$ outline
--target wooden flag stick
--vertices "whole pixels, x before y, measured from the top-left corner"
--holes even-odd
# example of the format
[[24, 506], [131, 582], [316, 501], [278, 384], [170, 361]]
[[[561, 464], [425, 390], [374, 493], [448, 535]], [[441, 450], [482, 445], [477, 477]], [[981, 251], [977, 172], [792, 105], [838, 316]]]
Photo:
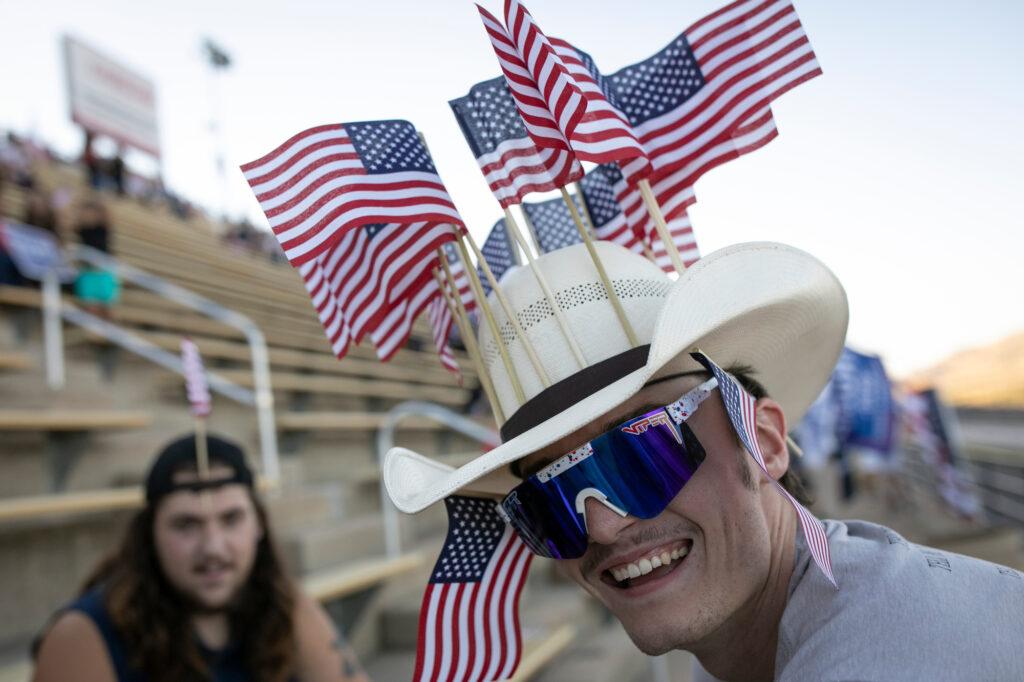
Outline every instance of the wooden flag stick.
[[[488, 373], [486, 372], [475, 336], [456, 284], [453, 280], [446, 281], [439, 269], [435, 268], [433, 273], [439, 285], [441, 292], [450, 311], [457, 323], [468, 353], [476, 371], [483, 390], [488, 400], [499, 428], [505, 421], [504, 415]], [[455, 292], [454, 297], [451, 292]]]
[[[584, 209], [584, 214], [586, 217], [592, 236], [597, 239], [596, 227], [586, 201], [580, 201]], [[644, 252], [645, 257], [651, 262], [656, 263], [656, 259], [645, 239], [639, 241]], [[573, 183], [579, 197], [585, 197], [580, 181]]]
[[655, 223], [656, 228], [677, 273], [682, 274], [686, 268], [674, 243], [663, 215], [647, 180], [643, 179], [637, 182], [648, 211]]
[[[195, 416], [195, 438], [198, 476], [200, 481], [208, 481], [210, 477], [207, 435], [206, 434], [206, 418], [201, 416]], [[212, 513], [213, 507], [213, 503], [210, 490], [205, 488], [200, 491], [200, 498], [203, 509], [208, 513]]]
[[635, 332], [625, 313], [620, 300], [614, 288], [598, 255], [592, 239], [582, 222], [575, 203], [564, 186], [560, 190], [562, 198], [569, 210], [578, 231], [587, 249], [592, 261], [605, 288], [613, 308], [631, 347], [638, 347], [639, 343]]
[[526, 254], [529, 265], [555, 316], [558, 324], [578, 364], [580, 369], [587, 367], [585, 358], [569, 327], [561, 308], [551, 291], [544, 276], [537, 265], [535, 259], [528, 249], [524, 238], [509, 209], [505, 208], [506, 223], [509, 230]]
[[484, 273], [494, 294], [515, 331], [522, 341], [525, 351], [541, 381], [542, 385], [546, 388], [551, 384], [550, 379], [511, 306], [507, 298], [499, 287], [492, 270], [472, 237], [467, 231], [464, 235]]
[[[488, 303], [483, 294], [481, 285], [474, 267], [465, 246], [460, 239], [456, 239], [455, 243], [475, 297], [480, 307], [481, 312], [490, 330], [512, 384], [513, 390], [520, 406], [526, 402], [525, 394], [519, 378]], [[451, 275], [446, 256], [442, 252], [440, 260], [448, 278], [453, 282], [455, 277]]]
[[209, 479], [209, 462], [206, 431], [206, 421], [205, 417], [195, 417], [195, 439], [197, 458], [197, 467], [200, 480], [204, 481]]
[[[540, 246], [539, 240], [535, 228], [526, 211], [520, 206], [521, 211], [524, 222], [527, 228], [526, 234], [530, 237], [530, 244], [533, 248], [535, 254], [538, 256], [543, 253]], [[510, 210], [511, 209], [505, 208], [506, 221], [510, 234], [514, 226], [518, 231], [518, 226], [515, 222]], [[521, 247], [525, 254], [528, 250], [524, 244], [520, 244]], [[510, 225], [508, 221], [512, 221]]]
[[583, 215], [586, 219], [586, 224], [591, 236], [596, 239], [597, 237], [596, 228], [587, 203], [585, 199], [585, 195], [580, 181], [577, 181], [573, 184], [579, 198], [580, 196], [580, 203], [583, 208]]

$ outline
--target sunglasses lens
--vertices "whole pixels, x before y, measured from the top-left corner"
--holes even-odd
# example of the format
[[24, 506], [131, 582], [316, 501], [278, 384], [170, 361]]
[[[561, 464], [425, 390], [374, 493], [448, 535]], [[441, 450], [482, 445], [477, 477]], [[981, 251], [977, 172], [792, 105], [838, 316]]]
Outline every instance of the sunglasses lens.
[[678, 426], [670, 423], [650, 427], [643, 434], [635, 435], [619, 429], [605, 434], [595, 450], [600, 449], [602, 453], [595, 472], [602, 476], [600, 483], [594, 486], [606, 494], [611, 502], [631, 515], [644, 519], [652, 518], [661, 513], [693, 475], [705, 456], [704, 449], [688, 425]]
[[535, 475], [515, 488], [503, 504], [513, 526], [531, 549], [539, 555], [556, 558], [577, 558], [585, 552], [588, 542], [584, 515], [577, 512], [577, 497], [584, 491], [598, 491], [607, 498], [607, 502], [639, 518], [648, 519], [660, 514], [692, 476], [704, 458], [704, 450], [690, 428], [684, 422], [681, 427], [662, 419], [655, 423], [644, 423], [641, 428], [633, 428], [642, 418], [665, 413], [655, 411], [590, 441], [593, 454], [545, 481]]
[[562, 496], [560, 490], [543, 484], [534, 486], [535, 478], [516, 488], [516, 492], [505, 501], [504, 507], [510, 518], [512, 524], [529, 548], [537, 555], [559, 559], [580, 557], [587, 547], [587, 537], [582, 517], [575, 513], [574, 498]]

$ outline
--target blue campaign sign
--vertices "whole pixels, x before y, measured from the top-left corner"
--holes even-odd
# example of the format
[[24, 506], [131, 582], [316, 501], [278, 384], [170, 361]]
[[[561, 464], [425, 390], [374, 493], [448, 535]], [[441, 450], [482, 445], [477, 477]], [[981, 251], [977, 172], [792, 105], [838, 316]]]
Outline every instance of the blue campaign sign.
[[9, 221], [0, 222], [0, 245], [7, 251], [19, 272], [26, 278], [37, 281], [44, 279], [46, 272], [55, 269], [61, 282], [66, 283], [73, 281], [76, 275], [76, 270], [66, 262], [61, 251], [60, 243], [52, 232], [39, 228]]
[[840, 422], [841, 438], [844, 444], [868, 448], [886, 456], [892, 451], [895, 422], [895, 409], [891, 385], [881, 361], [877, 356], [867, 355], [845, 348], [833, 376], [835, 381], [840, 409]]

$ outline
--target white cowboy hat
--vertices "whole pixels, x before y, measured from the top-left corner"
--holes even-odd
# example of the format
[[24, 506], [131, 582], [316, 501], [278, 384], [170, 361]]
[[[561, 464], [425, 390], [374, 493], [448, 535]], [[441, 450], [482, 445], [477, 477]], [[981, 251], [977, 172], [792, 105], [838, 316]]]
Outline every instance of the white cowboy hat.
[[392, 448], [386, 455], [383, 474], [388, 493], [400, 511], [414, 513], [458, 491], [505, 494], [518, 482], [507, 465], [568, 435], [619, 406], [653, 378], [673, 372], [703, 369], [686, 354], [698, 347], [723, 368], [744, 364], [782, 407], [790, 423], [795, 425], [826, 383], [842, 349], [848, 321], [847, 299], [840, 283], [828, 268], [809, 254], [783, 244], [759, 242], [734, 245], [712, 253], [692, 265], [674, 282], [650, 261], [608, 241], [598, 241], [595, 247], [641, 345], [632, 349], [583, 244], [545, 254], [535, 261], [556, 297], [587, 365], [581, 369], [532, 271], [524, 267], [506, 276], [501, 286], [550, 379], [546, 389], [531, 364], [521, 341], [496, 302], [491, 305], [527, 401], [521, 406], [487, 325], [481, 325], [480, 342], [486, 371], [492, 379], [503, 413], [510, 416], [501, 429], [504, 443], [456, 469], [401, 447]]

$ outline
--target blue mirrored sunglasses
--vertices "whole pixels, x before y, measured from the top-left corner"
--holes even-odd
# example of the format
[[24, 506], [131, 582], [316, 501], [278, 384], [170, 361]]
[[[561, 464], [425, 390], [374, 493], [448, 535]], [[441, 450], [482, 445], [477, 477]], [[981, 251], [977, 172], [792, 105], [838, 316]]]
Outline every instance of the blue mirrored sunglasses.
[[644, 519], [653, 518], [662, 512], [690, 479], [705, 457], [704, 449], [686, 421], [719, 384], [713, 377], [687, 393], [677, 401], [624, 422], [541, 469], [512, 490], [499, 504], [502, 514], [535, 554], [558, 559], [578, 558], [585, 552], [588, 542], [585, 513], [586, 500], [593, 497], [622, 516], [629, 514]]

